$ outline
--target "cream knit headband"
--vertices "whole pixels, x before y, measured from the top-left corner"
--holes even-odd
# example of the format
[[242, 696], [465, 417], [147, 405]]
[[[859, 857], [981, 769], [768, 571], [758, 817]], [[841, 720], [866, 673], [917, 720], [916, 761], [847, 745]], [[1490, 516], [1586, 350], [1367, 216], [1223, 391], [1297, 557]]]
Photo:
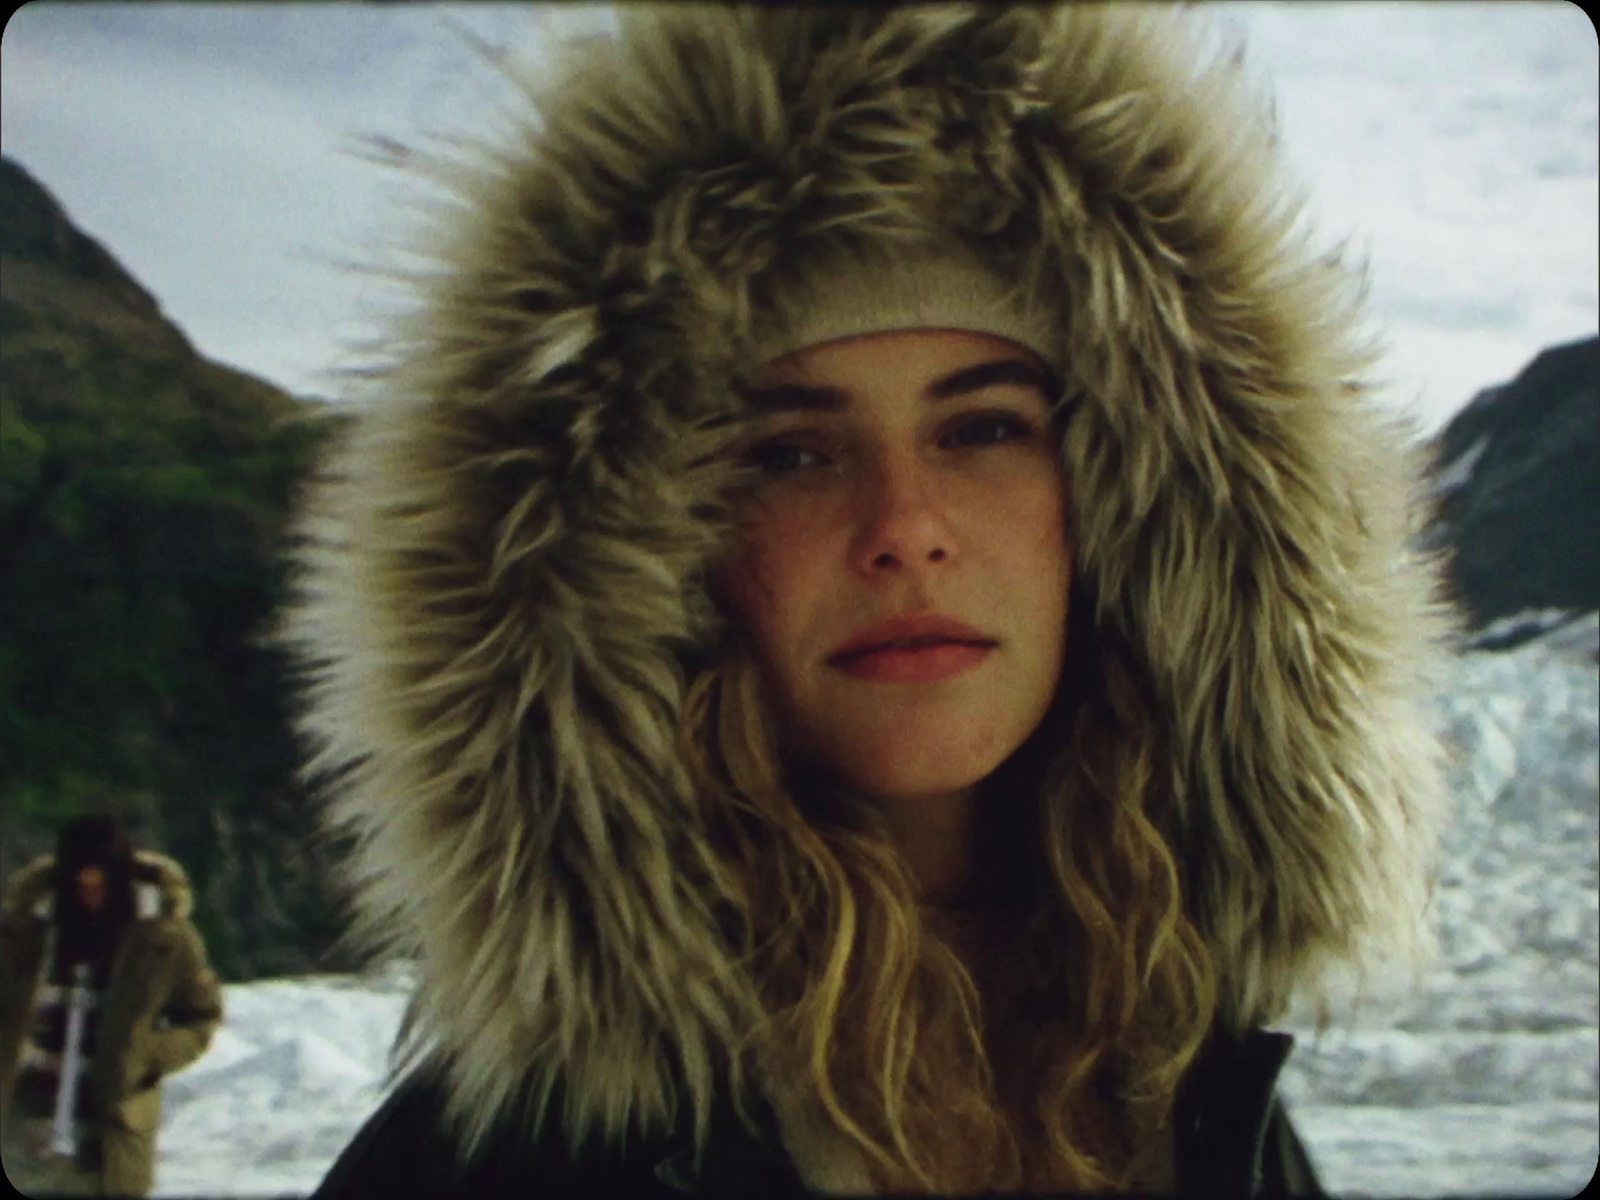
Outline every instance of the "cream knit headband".
[[1058, 371], [1060, 318], [1022, 304], [1012, 289], [984, 265], [964, 253], [942, 249], [896, 250], [879, 253], [832, 257], [820, 263], [797, 267], [794, 283], [786, 283], [775, 309], [757, 328], [755, 362], [762, 364], [815, 345], [863, 334], [915, 329], [956, 329], [999, 336], [1028, 348]]

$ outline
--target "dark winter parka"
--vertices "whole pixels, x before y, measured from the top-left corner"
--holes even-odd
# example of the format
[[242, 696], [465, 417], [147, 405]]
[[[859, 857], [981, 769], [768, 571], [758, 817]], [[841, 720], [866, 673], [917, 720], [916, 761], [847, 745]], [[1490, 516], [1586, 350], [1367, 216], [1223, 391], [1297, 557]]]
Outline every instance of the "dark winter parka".
[[[221, 986], [209, 965], [200, 935], [189, 920], [193, 902], [188, 877], [175, 860], [149, 851], [134, 852], [139, 909], [116, 950], [98, 1021], [88, 1089], [90, 1111], [99, 1113], [97, 1154], [104, 1191], [111, 1195], [147, 1195], [154, 1180], [156, 1134], [161, 1112], [160, 1080], [192, 1063], [206, 1050], [222, 1017]], [[9, 882], [0, 909], [0, 1121], [7, 1120], [23, 1044], [33, 1020], [35, 997], [47, 969], [55, 891], [55, 857], [46, 854], [23, 866]]]
[[350, 406], [357, 418], [307, 500], [297, 598], [284, 629], [307, 675], [303, 724], [337, 829], [358, 835], [353, 871], [365, 932], [418, 965], [412, 1011], [425, 1059], [329, 1174], [323, 1195], [381, 1195], [419, 1184], [453, 1192], [765, 1194], [782, 1183], [850, 1192], [861, 1168], [771, 1115], [764, 1140], [731, 1121], [716, 1080], [735, 1028], [723, 984], [739, 974], [707, 901], [709, 847], [676, 737], [687, 676], [720, 643], [703, 574], [731, 529], [722, 452], [746, 416], [733, 383], [753, 370], [759, 324], [800, 263], [872, 243], [927, 241], [965, 247], [1055, 311], [1071, 414], [1059, 443], [1074, 522], [1075, 570], [1102, 627], [1131, 643], [1166, 714], [1168, 834], [1182, 859], [1185, 912], [1208, 943], [1220, 983], [1218, 1030], [1181, 1094], [1176, 1168], [1183, 1189], [1304, 1194], [1316, 1186], [1274, 1090], [1290, 1039], [1266, 1030], [1332, 966], [1427, 945], [1421, 914], [1445, 797], [1428, 703], [1448, 626], [1434, 566], [1409, 548], [1423, 515], [1409, 432], [1373, 407], [1352, 273], [1304, 245], [1271, 125], [1231, 54], [1206, 47], [1187, 14], [1149, 6], [625, 7], [618, 32], [553, 50], [551, 73], [523, 81], [531, 119], [432, 162], [451, 194], [423, 246], [415, 300]]

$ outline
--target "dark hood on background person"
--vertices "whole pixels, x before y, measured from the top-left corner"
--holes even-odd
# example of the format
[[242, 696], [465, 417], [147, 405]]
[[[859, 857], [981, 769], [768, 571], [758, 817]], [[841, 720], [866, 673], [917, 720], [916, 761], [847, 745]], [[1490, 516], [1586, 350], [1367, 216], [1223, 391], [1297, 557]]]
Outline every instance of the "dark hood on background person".
[[[134, 847], [124, 825], [113, 815], [97, 814], [72, 819], [57, 833], [55, 910], [61, 929], [61, 947], [68, 954], [91, 947], [97, 949], [132, 919], [136, 911]], [[86, 912], [80, 902], [76, 878], [80, 870], [90, 866], [99, 867], [105, 873], [105, 904], [99, 913]]]

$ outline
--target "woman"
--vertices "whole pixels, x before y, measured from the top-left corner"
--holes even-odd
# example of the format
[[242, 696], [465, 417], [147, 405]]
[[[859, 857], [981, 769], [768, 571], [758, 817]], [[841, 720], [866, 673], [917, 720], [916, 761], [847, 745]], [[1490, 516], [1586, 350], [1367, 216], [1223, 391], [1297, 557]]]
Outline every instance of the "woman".
[[535, 120], [435, 167], [459, 194], [352, 428], [309, 498], [298, 597], [284, 628], [309, 677], [304, 724], [338, 829], [356, 834], [353, 875], [366, 935], [418, 964], [398, 1089], [332, 1168], [321, 1195], [375, 1194], [401, 1187], [635, 1195], [1126, 1190], [1315, 1193], [1317, 1181], [1274, 1092], [1291, 1038], [1265, 1029], [1339, 964], [1423, 954], [1427, 864], [1444, 802], [1427, 708], [1432, 664], [1451, 629], [1433, 565], [1411, 552], [1420, 465], [1368, 400], [1350, 277], [1298, 241], [1270, 127], [1238, 76], [1172, 11], [1062, 8], [623, 9], [620, 34], [564, 49], [558, 76], [528, 85]]
[[134, 848], [116, 817], [98, 813], [69, 821], [59, 834], [57, 854], [37, 857], [10, 879], [0, 909], [0, 1123], [5, 1127], [5, 1171], [13, 1185], [25, 1194], [138, 1196], [147, 1194], [153, 1182], [161, 1080], [203, 1054], [222, 1016], [220, 987], [189, 917], [191, 897], [187, 875], [172, 858]]

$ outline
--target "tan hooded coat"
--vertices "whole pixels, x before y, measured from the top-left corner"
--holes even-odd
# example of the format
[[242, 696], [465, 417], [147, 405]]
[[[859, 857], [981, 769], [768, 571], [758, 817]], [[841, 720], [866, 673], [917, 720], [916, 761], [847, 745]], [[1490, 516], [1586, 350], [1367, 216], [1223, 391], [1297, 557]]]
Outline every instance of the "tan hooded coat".
[[[205, 1051], [222, 1017], [221, 987], [190, 918], [192, 899], [188, 876], [176, 861], [151, 851], [134, 852], [139, 911], [119, 944], [99, 1019], [89, 1085], [92, 1109], [107, 1114], [99, 1130], [102, 1185], [109, 1195], [145, 1195], [154, 1179], [155, 1139], [161, 1112], [160, 1080], [192, 1063]], [[44, 854], [24, 866], [10, 880], [0, 907], [0, 1123], [11, 1118], [10, 1103], [24, 1041], [30, 1032], [36, 994], [47, 967], [54, 889], [54, 856]]]
[[863, 242], [930, 239], [967, 246], [1064, 315], [1058, 335], [1074, 412], [1060, 444], [1076, 527], [1076, 570], [1099, 615], [1135, 645], [1166, 713], [1174, 810], [1162, 817], [1184, 856], [1186, 910], [1213, 948], [1225, 1028], [1241, 1032], [1274, 1020], [1331, 965], [1428, 945], [1422, 915], [1445, 796], [1430, 717], [1431, 671], [1451, 630], [1434, 564], [1414, 553], [1425, 465], [1371, 399], [1356, 284], [1346, 266], [1307, 249], [1271, 123], [1233, 58], [1200, 45], [1185, 15], [1146, 6], [762, 8], [622, 5], [620, 34], [562, 48], [548, 77], [524, 80], [531, 119], [434, 160], [436, 178], [454, 198], [435, 213], [415, 300], [352, 403], [358, 418], [307, 500], [297, 599], [285, 629], [307, 675], [302, 726], [330, 799], [330, 826], [359, 835], [351, 873], [367, 933], [418, 963], [414, 1020], [433, 1045], [451, 1117], [482, 1136], [516, 1096], [560, 1085], [565, 1140], [669, 1121], [681, 1101], [704, 1128], [720, 1054], [744, 1026], [739, 972], [717, 932], [705, 826], [675, 742], [689, 665], [717, 644], [702, 572], [730, 529], [717, 451], [739, 427], [732, 381], [751, 369], [756, 330], [796, 263]]

